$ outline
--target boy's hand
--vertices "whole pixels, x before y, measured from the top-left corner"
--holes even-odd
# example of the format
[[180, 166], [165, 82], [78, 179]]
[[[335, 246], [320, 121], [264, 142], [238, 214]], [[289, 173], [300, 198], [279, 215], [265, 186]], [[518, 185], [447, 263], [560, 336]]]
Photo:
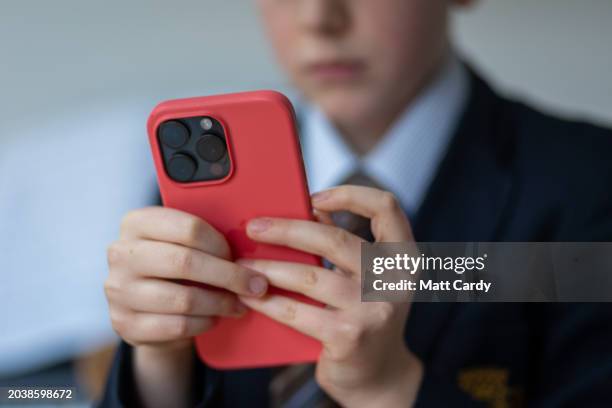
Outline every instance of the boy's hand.
[[[240, 298], [248, 306], [321, 341], [324, 346], [316, 370], [317, 381], [331, 396], [344, 406], [382, 406], [407, 405], [416, 398], [423, 371], [421, 362], [407, 349], [404, 339], [404, 329], [410, 307], [410, 303], [361, 303], [360, 247], [362, 239], [342, 229], [326, 223], [281, 219], [261, 218], [249, 222], [248, 233], [253, 240], [286, 246], [324, 257], [336, 265], [336, 271], [302, 264], [262, 260], [239, 260], [238, 262], [265, 275], [272, 285], [302, 294], [326, 304], [326, 308], [306, 304], [283, 296], [273, 295], [262, 298]], [[398, 242], [414, 240], [409, 222], [394, 197], [389, 193], [367, 187], [341, 186], [313, 196], [313, 208], [320, 213], [347, 210], [371, 219], [372, 232], [377, 242]]]
[[[122, 222], [120, 238], [108, 248], [109, 276], [105, 283], [105, 292], [108, 300], [113, 328], [127, 342], [135, 347], [134, 370], [140, 397], [145, 406], [163, 406], [166, 401], [174, 406], [189, 405], [188, 397], [193, 362], [191, 338], [211, 327], [215, 316], [241, 317], [246, 310], [235, 294], [245, 297], [263, 295], [267, 289], [267, 280], [262, 275], [230, 261], [230, 249], [224, 237], [206, 222], [194, 216], [176, 210], [158, 207], [152, 207], [130, 212]], [[219, 292], [179, 283], [185, 281], [198, 282], [226, 289], [233, 293]]]
[[230, 261], [230, 249], [224, 237], [206, 222], [194, 216], [172, 209], [153, 207], [130, 212], [123, 220], [120, 239], [112, 244], [108, 249], [109, 276], [105, 285], [113, 326], [120, 336], [133, 345], [164, 345], [175, 342], [183, 342], [211, 327], [213, 316], [241, 316], [244, 311], [236, 296], [177, 283], [181, 280], [203, 283], [222, 288], [243, 296], [261, 296], [266, 291], [267, 282], [261, 275]]

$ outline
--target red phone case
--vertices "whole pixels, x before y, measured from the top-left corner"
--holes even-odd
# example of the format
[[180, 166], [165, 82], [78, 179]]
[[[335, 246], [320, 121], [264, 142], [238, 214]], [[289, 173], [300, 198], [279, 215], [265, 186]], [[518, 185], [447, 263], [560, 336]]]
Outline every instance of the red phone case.
[[[320, 259], [313, 255], [278, 246], [256, 243], [246, 236], [245, 225], [250, 219], [261, 216], [269, 216], [299, 219], [312, 219], [312, 212], [296, 129], [293, 109], [288, 99], [280, 93], [268, 91], [242, 93], [167, 101], [158, 105], [149, 116], [148, 132], [158, 178], [159, 187], [164, 205], [201, 217], [225, 235], [229, 242], [234, 257], [281, 260], [320, 265]], [[242, 319], [220, 318], [212, 329], [196, 337], [195, 341], [200, 358], [212, 367], [226, 369], [269, 366], [316, 361], [321, 349], [319, 342], [257, 312], [250, 311]], [[167, 120], [208, 115], [218, 120], [224, 128], [232, 167], [228, 176], [221, 180], [209, 182], [179, 183], [171, 179], [165, 171], [157, 135], [158, 126]], [[317, 303], [300, 295], [272, 288], [272, 292], [285, 294], [309, 303]]]

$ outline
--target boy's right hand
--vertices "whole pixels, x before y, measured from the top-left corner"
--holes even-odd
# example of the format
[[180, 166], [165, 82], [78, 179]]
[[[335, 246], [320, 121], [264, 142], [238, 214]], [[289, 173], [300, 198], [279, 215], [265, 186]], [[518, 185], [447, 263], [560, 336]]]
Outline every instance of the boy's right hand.
[[[261, 296], [267, 291], [267, 281], [263, 276], [231, 261], [230, 247], [224, 237], [209, 224], [197, 217], [177, 210], [159, 207], [150, 207], [128, 213], [123, 219], [119, 240], [110, 245], [108, 252], [109, 276], [105, 283], [105, 292], [108, 300], [113, 328], [129, 344], [159, 351], [166, 350], [191, 349], [191, 338], [211, 327], [215, 316], [239, 317], [245, 313], [246, 307], [239, 302], [235, 294], [251, 296]], [[229, 290], [225, 291], [209, 290], [185, 284], [180, 281], [198, 282]]]

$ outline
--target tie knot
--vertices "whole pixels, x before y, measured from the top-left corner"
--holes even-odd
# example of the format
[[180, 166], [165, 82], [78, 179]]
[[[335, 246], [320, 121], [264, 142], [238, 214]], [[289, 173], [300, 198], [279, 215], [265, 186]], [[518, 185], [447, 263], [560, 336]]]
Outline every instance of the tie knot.
[[[340, 211], [332, 214], [332, 219], [336, 225], [368, 241], [373, 241], [373, 237], [371, 231], [370, 220], [366, 218], [347, 211]], [[376, 182], [360, 169], [359, 169], [341, 183], [341, 184], [362, 186], [376, 188], [380, 189], [380, 187]]]

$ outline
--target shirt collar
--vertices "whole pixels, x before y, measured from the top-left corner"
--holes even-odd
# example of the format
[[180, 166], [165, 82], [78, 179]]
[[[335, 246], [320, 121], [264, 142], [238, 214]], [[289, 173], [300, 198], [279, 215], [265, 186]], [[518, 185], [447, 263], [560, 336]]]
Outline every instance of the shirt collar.
[[406, 211], [414, 213], [418, 210], [449, 145], [467, 100], [469, 84], [466, 68], [452, 55], [434, 80], [404, 112], [372, 151], [360, 158], [352, 151], [335, 128], [317, 107], [307, 107], [304, 112], [302, 131], [302, 145], [307, 174], [311, 191], [318, 191], [338, 184], [359, 169], [382, 187], [394, 193]]

